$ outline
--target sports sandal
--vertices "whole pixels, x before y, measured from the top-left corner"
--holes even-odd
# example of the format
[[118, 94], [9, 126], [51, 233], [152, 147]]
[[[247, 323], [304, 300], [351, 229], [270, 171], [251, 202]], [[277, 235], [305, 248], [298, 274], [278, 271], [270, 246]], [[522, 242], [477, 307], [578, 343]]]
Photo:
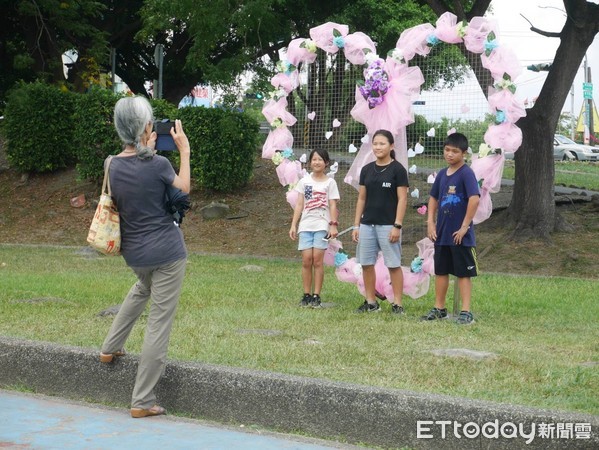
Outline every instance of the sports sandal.
[[155, 405], [148, 409], [136, 408], [131, 408], [130, 412], [133, 418], [141, 418], [153, 416], [164, 415], [166, 414], [166, 409], [157, 405]]
[[104, 353], [100, 352], [100, 362], [105, 363], [109, 363], [113, 361], [116, 357], [121, 357], [126, 355], [126, 353], [124, 349], [111, 353]]

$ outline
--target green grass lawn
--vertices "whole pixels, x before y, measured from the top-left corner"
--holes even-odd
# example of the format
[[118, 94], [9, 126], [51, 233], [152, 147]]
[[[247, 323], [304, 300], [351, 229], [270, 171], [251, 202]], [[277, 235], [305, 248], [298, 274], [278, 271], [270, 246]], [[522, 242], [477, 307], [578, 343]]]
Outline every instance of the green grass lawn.
[[[599, 305], [596, 299], [596, 281], [581, 279], [523, 277], [486, 275], [475, 278], [473, 295], [476, 324], [462, 328], [452, 322], [422, 323], [417, 319], [433, 305], [433, 288], [423, 299], [405, 299], [407, 315], [402, 317], [391, 316], [388, 304], [383, 304], [383, 313], [362, 315], [352, 312], [363, 301], [355, 286], [337, 281], [331, 267], [327, 268], [322, 301], [335, 303], [335, 307], [316, 310], [297, 308], [301, 290], [299, 263], [286, 260], [191, 255], [186, 279], [171, 339], [169, 358], [227, 365], [368, 385], [444, 394], [530, 406], [599, 414], [599, 363], [598, 328]], [[89, 257], [76, 248], [24, 247], [0, 245], [0, 334], [10, 336], [99, 349], [113, 318], [97, 316], [101, 310], [120, 303], [135, 279], [121, 258]], [[497, 358], [479, 361], [433, 356], [430, 350], [448, 348], [463, 348], [496, 353]], [[127, 342], [128, 352], [140, 352], [145, 320], [143, 316]], [[261, 266], [262, 272], [242, 270], [247, 265]]]

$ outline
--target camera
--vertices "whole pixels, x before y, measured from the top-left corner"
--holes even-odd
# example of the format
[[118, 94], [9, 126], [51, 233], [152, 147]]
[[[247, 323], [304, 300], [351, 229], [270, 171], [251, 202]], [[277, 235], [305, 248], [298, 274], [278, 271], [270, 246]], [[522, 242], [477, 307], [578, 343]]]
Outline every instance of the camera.
[[175, 121], [167, 119], [163, 119], [154, 121], [153, 130], [157, 135], [155, 149], [159, 151], [172, 151], [177, 150], [177, 148], [173, 138], [170, 133], [170, 130], [175, 126]]

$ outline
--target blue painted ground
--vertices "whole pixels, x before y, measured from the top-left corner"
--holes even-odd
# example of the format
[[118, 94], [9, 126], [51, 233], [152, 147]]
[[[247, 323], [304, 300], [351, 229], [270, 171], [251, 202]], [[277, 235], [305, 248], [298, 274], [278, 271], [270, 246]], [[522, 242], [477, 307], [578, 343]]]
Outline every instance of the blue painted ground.
[[[223, 449], [290, 450], [313, 450], [342, 448], [341, 444], [280, 434], [237, 431], [229, 427], [167, 416], [136, 419], [130, 418], [128, 410], [102, 407], [48, 397], [0, 390], [0, 448], [21, 449], [125, 449], [146, 448], [219, 450]], [[346, 449], [352, 446], [342, 445]]]

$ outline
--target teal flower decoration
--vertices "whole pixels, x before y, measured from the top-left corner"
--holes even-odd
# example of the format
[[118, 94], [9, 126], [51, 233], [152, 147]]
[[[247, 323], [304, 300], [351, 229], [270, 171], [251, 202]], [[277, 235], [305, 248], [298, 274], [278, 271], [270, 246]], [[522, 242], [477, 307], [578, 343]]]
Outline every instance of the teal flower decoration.
[[344, 40], [343, 36], [335, 36], [333, 39], [333, 44], [339, 48], [344, 48], [345, 43]]
[[427, 38], [426, 40], [429, 47], [432, 47], [440, 43], [440, 41], [434, 34], [430, 34]]
[[344, 253], [338, 252], [335, 255], [335, 262], [334, 260], [335, 267], [339, 267], [345, 263], [348, 259], [348, 255]]
[[497, 110], [496, 115], [496, 123], [498, 123], [498, 124], [506, 122], [507, 118], [505, 112], [501, 110]]
[[498, 40], [487, 40], [485, 43], [485, 54], [488, 56], [493, 50], [499, 46], [499, 43], [496, 41]]
[[422, 272], [423, 258], [416, 256], [411, 263], [410, 268], [411, 272], [415, 273], [419, 273]]

